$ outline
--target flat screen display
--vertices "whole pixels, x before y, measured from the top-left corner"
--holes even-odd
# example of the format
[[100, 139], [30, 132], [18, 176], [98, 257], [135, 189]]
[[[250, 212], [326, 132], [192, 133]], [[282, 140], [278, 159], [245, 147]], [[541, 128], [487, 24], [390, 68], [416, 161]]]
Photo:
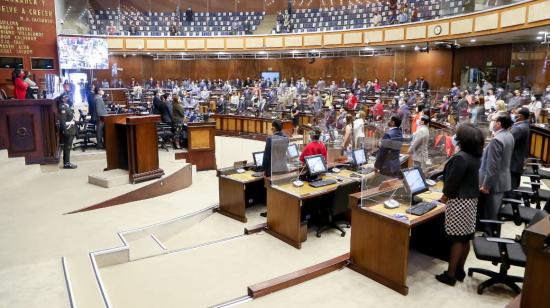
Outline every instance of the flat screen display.
[[316, 155], [312, 156], [309, 156], [305, 157], [305, 159], [307, 166], [310, 175], [314, 175], [326, 172], [327, 170], [322, 155]]
[[261, 74], [261, 78], [263, 78], [265, 80], [271, 79], [269, 80], [273, 81], [276, 79], [276, 80], [280, 81], [280, 73], [278, 72], [271, 72], [267, 71], [269, 72], [262, 72]]
[[357, 149], [353, 151], [353, 157], [355, 161], [355, 165], [358, 166], [360, 166], [366, 163], [367, 161], [367, 160], [364, 149]]
[[53, 59], [43, 58], [32, 58], [31, 61], [31, 68], [34, 70], [49, 70], [54, 69], [54, 61]]
[[292, 144], [288, 146], [287, 156], [292, 159], [293, 158], [297, 158], [299, 155], [298, 149], [296, 144]]
[[59, 36], [58, 39], [59, 64], [61, 69], [109, 69], [108, 48], [107, 40], [103, 38], [85, 37], [69, 36]]
[[256, 152], [252, 154], [254, 155], [253, 156], [256, 168], [257, 167], [261, 167], [263, 163], [263, 160], [264, 152]]
[[12, 57], [0, 57], [0, 68], [10, 68], [8, 69], [22, 68], [23, 66], [23, 60], [22, 58]]
[[404, 170], [403, 173], [405, 182], [411, 193], [413, 195], [423, 192], [429, 189], [419, 168], [410, 168], [412, 169]]

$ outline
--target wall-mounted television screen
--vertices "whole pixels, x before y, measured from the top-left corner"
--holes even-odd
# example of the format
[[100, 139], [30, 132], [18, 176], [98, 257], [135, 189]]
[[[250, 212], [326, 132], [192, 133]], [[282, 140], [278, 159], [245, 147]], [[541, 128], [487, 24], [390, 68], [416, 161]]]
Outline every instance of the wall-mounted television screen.
[[31, 58], [31, 69], [36, 70], [49, 70], [54, 69], [54, 60], [49, 58]]
[[269, 79], [272, 81], [274, 81], [276, 78], [279, 82], [280, 80], [280, 73], [278, 72], [264, 71], [266, 72], [261, 72], [261, 78], [265, 79], [263, 80], [267, 80]]
[[108, 48], [107, 40], [103, 38], [85, 37], [71, 36], [59, 36], [58, 39], [59, 64], [61, 69], [109, 69]]
[[0, 57], [0, 68], [6, 68], [10, 69], [21, 68], [23, 67], [23, 60], [22, 58], [12, 57]]

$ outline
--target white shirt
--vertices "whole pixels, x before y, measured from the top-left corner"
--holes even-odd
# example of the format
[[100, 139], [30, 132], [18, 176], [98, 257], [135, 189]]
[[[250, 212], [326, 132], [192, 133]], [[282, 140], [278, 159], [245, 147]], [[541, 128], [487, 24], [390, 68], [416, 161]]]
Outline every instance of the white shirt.
[[361, 118], [357, 118], [359, 119], [354, 120], [353, 126], [354, 130], [354, 137], [357, 138], [361, 138], [365, 137], [364, 132], [364, 120]]
[[542, 109], [542, 103], [539, 101], [534, 101], [536, 102], [531, 102], [528, 106], [529, 111], [534, 113], [539, 110]]
[[492, 108], [496, 110], [496, 99], [495, 95], [488, 95], [484, 97], [484, 106], [485, 110], [489, 111]]

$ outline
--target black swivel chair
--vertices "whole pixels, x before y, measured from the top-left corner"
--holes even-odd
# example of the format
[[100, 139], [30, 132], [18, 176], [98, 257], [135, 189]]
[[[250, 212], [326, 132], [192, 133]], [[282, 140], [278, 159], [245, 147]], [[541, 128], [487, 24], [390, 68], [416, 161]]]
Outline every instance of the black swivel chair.
[[73, 144], [73, 150], [80, 148], [84, 152], [90, 147], [96, 148], [97, 144], [98, 143], [91, 141], [92, 138], [96, 139], [96, 129], [95, 124], [91, 123], [91, 121], [87, 120], [86, 116], [83, 111], [79, 109], [79, 120], [75, 122], [76, 128], [76, 132], [75, 139], [78, 141]]
[[[516, 266], [525, 267], [526, 263], [526, 256], [520, 243], [521, 238], [515, 239], [500, 238], [500, 231], [503, 221], [485, 220], [479, 220], [483, 224], [489, 224], [494, 231], [495, 237], [478, 236], [474, 238], [473, 243], [474, 251], [477, 259], [491, 262], [494, 264], [500, 264], [500, 271], [496, 272], [480, 268], [468, 268], [468, 275], [472, 276], [474, 272], [485, 275], [491, 278], [478, 285], [477, 294], [482, 294], [486, 288], [496, 284], [505, 284], [515, 292], [519, 294], [521, 290], [516, 283], [523, 282], [523, 277], [509, 275], [508, 271], [511, 266]], [[533, 224], [544, 218], [547, 214], [545, 211], [539, 210], [538, 211], [528, 225]]]
[[[324, 223], [320, 225], [316, 233], [316, 237], [321, 237], [322, 233], [332, 228], [340, 231], [342, 237], [344, 237], [346, 234], [345, 230], [340, 226], [336, 220], [337, 216], [343, 214], [348, 210], [349, 206], [349, 195], [353, 193], [357, 192], [357, 183], [349, 183], [351, 184], [344, 185], [340, 187], [334, 192], [334, 196], [328, 207], [321, 209], [322, 213], [324, 210], [324, 215], [320, 215], [325, 218]], [[350, 227], [349, 221], [342, 221], [342, 224], [345, 224], [346, 228]]]
[[172, 131], [172, 127], [171, 124], [165, 123], [160, 123], [157, 125], [158, 143], [159, 148], [163, 149], [168, 152], [169, 151], [168, 146], [172, 146], [172, 142], [174, 135]]

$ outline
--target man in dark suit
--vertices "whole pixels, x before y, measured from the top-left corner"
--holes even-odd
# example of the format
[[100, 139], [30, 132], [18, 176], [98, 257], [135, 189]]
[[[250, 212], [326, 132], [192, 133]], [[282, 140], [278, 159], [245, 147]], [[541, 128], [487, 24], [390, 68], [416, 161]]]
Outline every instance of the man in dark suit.
[[161, 98], [161, 103], [159, 106], [159, 113], [161, 117], [161, 121], [165, 123], [170, 124], [172, 123], [172, 114], [171, 109], [168, 104], [168, 98], [170, 95], [169, 93], [165, 93]]
[[194, 15], [193, 11], [190, 6], [185, 12], [185, 20], [188, 22], [192, 22], [194, 19]]
[[392, 177], [401, 177], [399, 156], [403, 141], [403, 135], [400, 127], [402, 120], [398, 115], [392, 115], [388, 124], [390, 128], [384, 135], [381, 141], [374, 166], [378, 172], [384, 175]]
[[429, 89], [429, 85], [428, 81], [424, 80], [424, 78], [425, 77], [421, 76], [418, 82], [418, 90], [422, 92], [427, 92]]
[[162, 103], [161, 99], [160, 98], [161, 93], [159, 91], [155, 91], [153, 100], [152, 109], [151, 113], [160, 115], [160, 111]]
[[528, 155], [529, 145], [529, 132], [530, 134], [529, 121], [530, 113], [528, 109], [524, 107], [513, 110], [513, 117], [515, 117], [515, 122], [511, 129], [511, 133], [514, 139], [514, 146], [512, 155], [510, 168], [511, 176], [511, 188], [514, 189], [518, 188], [520, 184], [521, 175], [523, 171], [523, 164]]
[[96, 134], [97, 148], [100, 149], [104, 148], [104, 123], [101, 119], [101, 116], [107, 115], [107, 109], [105, 103], [103, 99], [104, 91], [100, 89], [96, 89], [96, 92], [94, 97], [95, 111], [96, 125], [97, 123], [96, 130]]
[[[497, 220], [504, 193], [511, 189], [510, 169], [512, 154], [514, 147], [514, 138], [508, 129], [512, 126], [511, 117], [506, 113], [501, 113], [497, 115], [493, 128], [494, 137], [484, 149], [481, 161], [481, 165], [479, 174], [480, 178], [480, 189], [482, 202], [480, 208], [483, 209], [482, 219]], [[487, 227], [484, 231], [490, 234], [491, 230]]]

